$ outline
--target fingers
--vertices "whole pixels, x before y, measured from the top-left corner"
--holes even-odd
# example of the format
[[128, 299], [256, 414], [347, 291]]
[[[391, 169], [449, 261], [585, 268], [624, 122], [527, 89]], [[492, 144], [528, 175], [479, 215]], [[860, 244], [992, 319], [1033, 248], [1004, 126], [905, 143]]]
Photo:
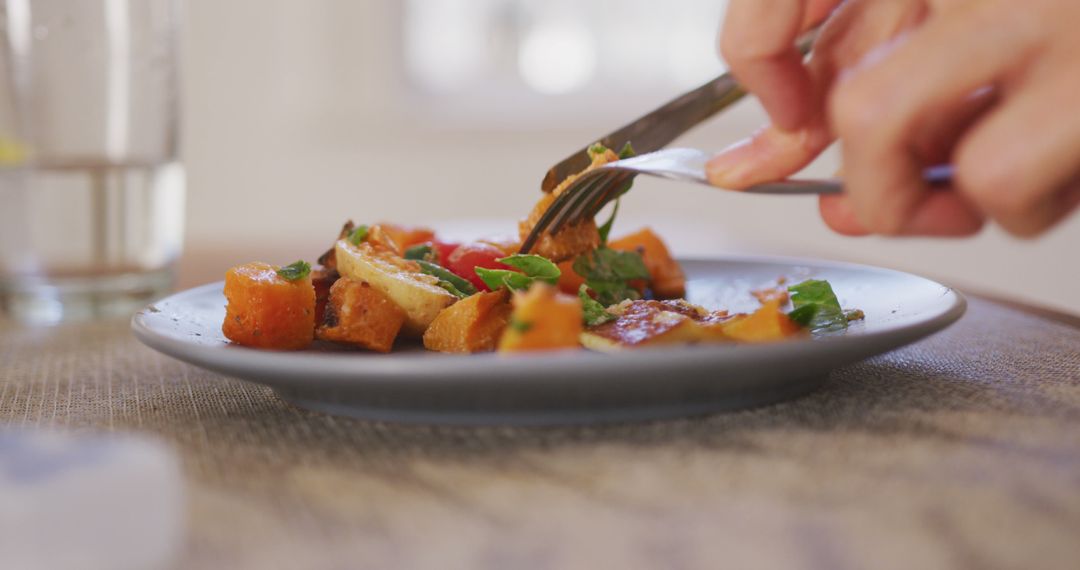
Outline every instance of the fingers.
[[[984, 216], [961, 195], [949, 190], [935, 190], [926, 195], [897, 233], [904, 236], [965, 237], [979, 233], [985, 222]], [[832, 230], [843, 235], [854, 236], [865, 236], [871, 233], [858, 219], [851, 198], [847, 195], [825, 195], [819, 199], [819, 210], [824, 221]]]
[[706, 164], [706, 171], [710, 183], [721, 188], [742, 189], [755, 184], [785, 178], [800, 170], [828, 147], [832, 139], [826, 126], [820, 122], [807, 128], [793, 132], [784, 131], [774, 126], [764, 127], [751, 137], [723, 150]]
[[1023, 78], [1023, 87], [1013, 93], [966, 134], [958, 146], [955, 156], [957, 185], [971, 200], [1009, 232], [1019, 236], [1034, 236], [1044, 231], [1070, 212], [1069, 201], [1077, 186], [1073, 181], [1080, 170], [1080, 121], [1071, 116], [1062, 116], [1062, 110], [1073, 108], [1080, 85], [1080, 79], [1073, 74], [1061, 73], [1061, 66], [1046, 65]]
[[807, 22], [825, 15], [841, 0], [732, 0], [727, 11], [721, 36], [721, 52], [732, 72], [746, 89], [758, 97], [775, 125], [782, 130], [796, 130], [813, 116], [816, 105], [816, 96], [810, 75], [803, 64], [803, 57], [794, 46], [794, 41]]
[[916, 151], [914, 139], [927, 118], [940, 117], [975, 90], [1007, 74], [1027, 57], [1025, 44], [1000, 27], [979, 25], [980, 14], [972, 13], [964, 16], [933, 17], [914, 30], [868, 54], [862, 65], [840, 81], [829, 101], [830, 124], [842, 141], [846, 183], [857, 218], [864, 228], [875, 233], [898, 234], [907, 230], [927, 192], [921, 176], [924, 165]]
[[[814, 53], [807, 66], [815, 91], [823, 92], [830, 86], [837, 71], [858, 61], [865, 52], [922, 19], [925, 8], [920, 0], [894, 0], [889, 2], [850, 0], [831, 12], [834, 3], [807, 3], [804, 24], [828, 16], [829, 20], [823, 27], [814, 48]], [[750, 138], [722, 151], [707, 166], [710, 183], [721, 187], [739, 189], [758, 183], [787, 177], [802, 169], [827, 147], [833, 139], [819, 97], [815, 94], [813, 113], [798, 130], [790, 130], [777, 125], [766, 127]]]

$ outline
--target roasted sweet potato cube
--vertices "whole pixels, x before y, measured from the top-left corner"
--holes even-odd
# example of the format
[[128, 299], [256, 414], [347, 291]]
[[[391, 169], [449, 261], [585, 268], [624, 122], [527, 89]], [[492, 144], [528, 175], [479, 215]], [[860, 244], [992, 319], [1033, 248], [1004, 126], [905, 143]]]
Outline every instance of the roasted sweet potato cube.
[[504, 352], [540, 350], [580, 347], [579, 338], [583, 329], [583, 318], [581, 301], [578, 297], [560, 294], [555, 287], [541, 283], [536, 283], [526, 292], [516, 292], [512, 298], [513, 310], [509, 323], [500, 340], [498, 350]]
[[359, 281], [343, 277], [338, 279], [331, 288], [323, 325], [317, 328], [316, 337], [322, 340], [354, 345], [380, 352], [389, 352], [400, 329], [405, 321], [405, 312], [384, 294], [364, 281]]
[[451, 353], [468, 353], [493, 351], [509, 321], [512, 308], [509, 301], [510, 294], [505, 288], [490, 292], [480, 292], [455, 303], [441, 312], [423, 335], [424, 346], [430, 350]]
[[312, 342], [315, 324], [315, 293], [310, 276], [292, 281], [286, 280], [277, 273], [277, 267], [262, 262], [254, 262], [233, 267], [226, 274], [224, 293], [227, 299], [226, 316], [221, 330], [228, 339], [238, 344], [252, 347], [283, 350], [292, 350], [304, 348]]
[[685, 296], [685, 275], [680, 265], [671, 255], [663, 241], [650, 228], [644, 228], [636, 232], [609, 242], [609, 248], [626, 251], [638, 251], [641, 255], [651, 278], [650, 287], [657, 298], [677, 298]]
[[720, 327], [724, 335], [732, 340], [743, 342], [767, 342], [779, 340], [803, 333], [803, 329], [780, 309], [780, 303], [778, 298], [765, 303], [753, 313], [748, 315], [735, 317], [721, 324]]
[[561, 272], [558, 282], [558, 286], [559, 290], [566, 294], [577, 295], [581, 285], [585, 283], [585, 279], [574, 271], [573, 266], [574, 258], [557, 264]]
[[424, 227], [406, 226], [383, 222], [374, 227], [380, 228], [382, 232], [389, 236], [400, 250], [403, 251], [414, 245], [434, 240], [436, 235], [433, 230]]

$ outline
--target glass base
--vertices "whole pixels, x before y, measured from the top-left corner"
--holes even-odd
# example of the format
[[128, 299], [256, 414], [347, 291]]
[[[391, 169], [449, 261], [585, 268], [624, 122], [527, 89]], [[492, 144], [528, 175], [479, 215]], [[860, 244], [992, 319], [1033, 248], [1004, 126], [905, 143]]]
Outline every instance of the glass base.
[[171, 268], [156, 271], [87, 277], [0, 278], [0, 309], [5, 317], [21, 323], [33, 325], [49, 325], [65, 322], [128, 317], [144, 306], [168, 293], [173, 286], [173, 272]]

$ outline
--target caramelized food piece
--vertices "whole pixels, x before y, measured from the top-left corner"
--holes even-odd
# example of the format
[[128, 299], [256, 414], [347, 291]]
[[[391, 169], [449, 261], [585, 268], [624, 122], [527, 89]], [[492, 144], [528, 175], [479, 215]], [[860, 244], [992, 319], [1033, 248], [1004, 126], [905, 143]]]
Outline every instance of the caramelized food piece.
[[[556, 262], [567, 260], [596, 248], [600, 243], [600, 237], [594, 220], [589, 219], [575, 225], [564, 226], [559, 233], [553, 236], [548, 233], [542, 235], [531, 252], [548, 258]], [[568, 177], [551, 192], [541, 197], [526, 219], [519, 222], [519, 236], [521, 240], [525, 238], [558, 196], [567, 189], [572, 182], [582, 174], [605, 164], [618, 160], [617, 154], [607, 148], [604, 152], [595, 155], [590, 166], [580, 173]]]
[[403, 258], [388, 247], [382, 245], [380, 241], [363, 241], [357, 246], [346, 240], [338, 240], [335, 255], [340, 274], [353, 280], [366, 282], [385, 295], [405, 312], [406, 319], [402, 329], [403, 334], [419, 337], [443, 309], [457, 301], [457, 297], [439, 286], [439, 278], [421, 273], [419, 264]]
[[395, 304], [384, 294], [372, 287], [369, 283], [346, 278], [339, 278], [331, 288], [323, 325], [317, 328], [316, 333], [318, 339], [354, 345], [380, 352], [389, 352], [399, 331], [405, 320], [405, 312]]
[[[336, 271], [337, 267], [335, 251], [335, 247], [332, 246], [318, 258], [318, 264], [324, 269], [332, 271]], [[352, 220], [348, 220], [339, 232], [337, 240], [347, 239], [355, 229], [355, 225]]]
[[[385, 227], [381, 225], [368, 226], [364, 225], [356, 225], [352, 220], [348, 220], [343, 226], [339, 233], [337, 240], [355, 241], [357, 245], [362, 242], [370, 244], [374, 247], [389, 251], [400, 256], [404, 250], [393, 234], [400, 229], [396, 226]], [[336, 240], [335, 245], [321, 255], [318, 259], [319, 265], [328, 270], [337, 270], [336, 249]]]
[[608, 243], [611, 249], [627, 251], [636, 251], [640, 253], [651, 278], [650, 287], [657, 298], [678, 298], [685, 295], [685, 275], [680, 265], [671, 255], [663, 241], [648, 227]]
[[804, 329], [792, 320], [780, 309], [781, 303], [779, 299], [773, 299], [763, 304], [757, 311], [749, 315], [741, 315], [719, 325], [724, 335], [733, 340], [741, 342], [766, 342], [780, 340], [805, 333]]
[[435, 234], [433, 230], [422, 227], [400, 225], [383, 222], [372, 228], [377, 227], [394, 242], [402, 252], [412, 246], [426, 242], [435, 240]]
[[311, 275], [312, 283], [314, 288], [316, 301], [315, 310], [316, 325], [320, 324], [322, 321], [332, 285], [338, 280], [340, 274], [335, 270], [330, 270], [324, 267], [319, 267], [312, 270]]
[[527, 292], [515, 292], [513, 298], [513, 310], [510, 321], [499, 342], [498, 350], [502, 352], [539, 350], [579, 347], [583, 316], [580, 298], [561, 294], [554, 287], [537, 281]]
[[277, 273], [277, 267], [265, 263], [253, 262], [232, 268], [226, 274], [224, 291], [227, 301], [226, 314], [222, 327], [223, 334], [234, 343], [252, 347], [285, 350], [301, 349], [309, 345], [313, 339], [315, 323], [315, 293], [310, 275], [291, 281], [284, 278]]
[[783, 305], [787, 303], [789, 299], [789, 291], [784, 287], [779, 286], [775, 287], [751, 291], [751, 293], [760, 303], [765, 304], [771, 301], [778, 301], [779, 305]]
[[710, 312], [703, 308], [680, 299], [663, 301], [649, 300], [625, 301], [607, 310], [618, 316], [616, 320], [589, 328], [582, 336], [581, 341], [587, 348], [604, 351], [617, 350], [621, 348], [687, 343], [720, 339], [717, 331], [710, 331], [705, 328], [727, 319], [727, 312]]
[[517, 254], [521, 244], [521, 240], [515, 236], [509, 235], [504, 235], [479, 239], [478, 242], [489, 244], [499, 249], [506, 256]]
[[424, 346], [430, 350], [451, 353], [470, 353], [494, 350], [509, 321], [512, 308], [509, 302], [510, 293], [505, 289], [495, 291], [477, 293], [458, 302], [442, 311], [431, 324], [423, 336]]

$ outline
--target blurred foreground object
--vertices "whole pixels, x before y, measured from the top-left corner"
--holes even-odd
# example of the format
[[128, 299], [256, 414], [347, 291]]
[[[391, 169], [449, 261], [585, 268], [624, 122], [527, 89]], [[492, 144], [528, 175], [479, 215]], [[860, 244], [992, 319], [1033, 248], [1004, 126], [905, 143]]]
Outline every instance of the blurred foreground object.
[[68, 568], [113, 570], [170, 568], [182, 545], [184, 522], [184, 489], [181, 469], [176, 455], [163, 444], [145, 438], [111, 435], [88, 435], [70, 436], [50, 431], [0, 431], [0, 527], [0, 550], [5, 568], [26, 570]]
[[0, 309], [17, 320], [37, 324], [126, 314], [170, 290], [172, 268], [181, 248], [184, 200], [184, 174], [177, 160], [177, 92], [176, 33], [179, 0], [1, 0], [0, 5]]

